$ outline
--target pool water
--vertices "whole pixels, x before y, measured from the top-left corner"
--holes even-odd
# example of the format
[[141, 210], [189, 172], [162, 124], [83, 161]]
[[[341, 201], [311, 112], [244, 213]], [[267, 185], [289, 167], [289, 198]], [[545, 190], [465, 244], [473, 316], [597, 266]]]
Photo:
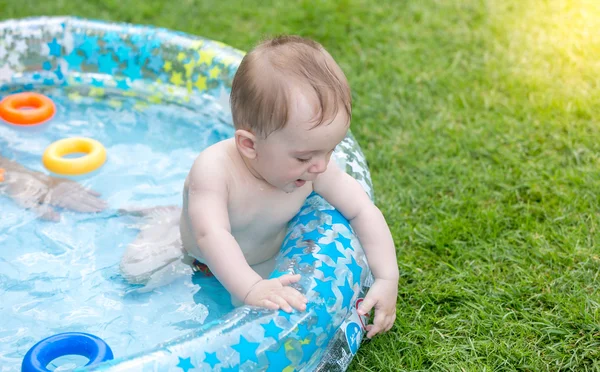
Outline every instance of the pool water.
[[119, 262], [126, 247], [136, 236], [139, 220], [116, 213], [118, 208], [181, 205], [181, 191], [187, 173], [198, 153], [207, 146], [232, 136], [233, 128], [228, 124], [230, 119], [217, 101], [208, 96], [189, 107], [169, 103], [147, 105], [144, 100], [118, 95], [99, 98], [81, 95], [78, 90], [50, 89], [39, 91], [53, 98], [58, 112], [50, 122], [35, 128], [22, 128], [0, 123], [0, 155], [16, 161], [33, 170], [47, 173], [40, 160], [45, 148], [58, 139], [74, 136], [91, 137], [101, 142], [107, 150], [107, 162], [97, 171], [73, 179], [99, 192], [109, 205], [108, 210], [95, 214], [85, 214], [61, 210], [60, 222], [41, 221], [32, 212], [21, 209], [8, 197], [0, 196], [0, 328], [0, 371], [20, 370], [20, 363], [27, 350], [38, 341], [53, 334], [70, 331], [86, 332], [99, 336], [110, 345], [116, 357], [132, 354], [184, 334], [204, 323], [217, 318], [232, 309], [228, 294], [215, 279], [198, 274], [184, 277], [166, 286], [149, 293], [138, 293], [139, 286], [130, 285], [119, 275]]

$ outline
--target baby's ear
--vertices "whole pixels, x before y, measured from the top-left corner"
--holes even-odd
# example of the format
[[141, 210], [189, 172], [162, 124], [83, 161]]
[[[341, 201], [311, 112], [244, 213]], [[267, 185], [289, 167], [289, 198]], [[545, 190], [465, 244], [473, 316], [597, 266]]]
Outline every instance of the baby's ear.
[[256, 136], [252, 133], [246, 130], [239, 129], [235, 131], [235, 142], [237, 147], [241, 154], [247, 158], [253, 159], [257, 157], [255, 145], [256, 145]]

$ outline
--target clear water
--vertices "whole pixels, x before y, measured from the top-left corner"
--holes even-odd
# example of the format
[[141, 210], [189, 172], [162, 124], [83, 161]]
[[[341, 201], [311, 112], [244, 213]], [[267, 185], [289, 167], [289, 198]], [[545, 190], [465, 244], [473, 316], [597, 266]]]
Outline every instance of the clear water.
[[77, 331], [92, 333], [104, 339], [111, 347], [116, 357], [138, 352], [188, 332], [192, 329], [231, 310], [229, 296], [216, 280], [199, 274], [183, 278], [150, 293], [139, 293], [119, 275], [119, 261], [126, 247], [136, 236], [135, 219], [114, 213], [118, 208], [181, 205], [181, 193], [184, 180], [196, 156], [203, 148], [234, 134], [218, 104], [209, 97], [192, 108], [169, 104], [148, 106], [141, 110], [136, 107], [142, 102], [130, 97], [117, 96], [101, 99], [83, 96], [72, 101], [62, 89], [43, 91], [57, 104], [57, 113], [51, 122], [29, 130], [0, 123], [0, 155], [17, 161], [31, 169], [47, 173], [41, 162], [41, 155], [47, 146], [58, 139], [73, 136], [97, 138], [106, 148], [108, 157], [103, 167], [91, 174], [77, 177], [77, 181], [100, 192], [109, 205], [109, 209], [99, 214], [83, 214], [61, 210], [62, 219], [59, 223], [39, 220], [30, 212], [20, 208], [7, 196], [0, 196], [0, 327], [0, 371], [20, 371], [20, 363], [27, 350], [41, 339], [60, 332]]

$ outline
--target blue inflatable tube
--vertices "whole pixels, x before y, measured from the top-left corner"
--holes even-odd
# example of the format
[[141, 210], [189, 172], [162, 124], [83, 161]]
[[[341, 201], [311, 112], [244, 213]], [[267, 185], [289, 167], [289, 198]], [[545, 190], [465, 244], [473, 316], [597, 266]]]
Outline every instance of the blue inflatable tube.
[[54, 359], [68, 355], [79, 355], [90, 359], [86, 366], [92, 366], [113, 359], [113, 354], [111, 349], [103, 340], [96, 336], [85, 333], [69, 332], [54, 335], [43, 340], [34, 345], [27, 353], [23, 359], [21, 372], [51, 372], [46, 368]]

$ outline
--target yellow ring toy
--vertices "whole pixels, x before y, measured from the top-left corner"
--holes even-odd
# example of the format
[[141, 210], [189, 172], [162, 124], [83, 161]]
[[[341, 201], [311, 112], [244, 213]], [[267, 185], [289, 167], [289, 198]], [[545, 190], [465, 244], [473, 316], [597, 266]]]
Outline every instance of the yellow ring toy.
[[[72, 138], [68, 138], [56, 141], [47, 147], [42, 157], [43, 165], [50, 171], [58, 174], [67, 175], [81, 175], [98, 169], [106, 161], [106, 151], [103, 145], [99, 142], [89, 138], [76, 137]], [[76, 158], [64, 158], [64, 156], [73, 153], [85, 153], [86, 155]]]

